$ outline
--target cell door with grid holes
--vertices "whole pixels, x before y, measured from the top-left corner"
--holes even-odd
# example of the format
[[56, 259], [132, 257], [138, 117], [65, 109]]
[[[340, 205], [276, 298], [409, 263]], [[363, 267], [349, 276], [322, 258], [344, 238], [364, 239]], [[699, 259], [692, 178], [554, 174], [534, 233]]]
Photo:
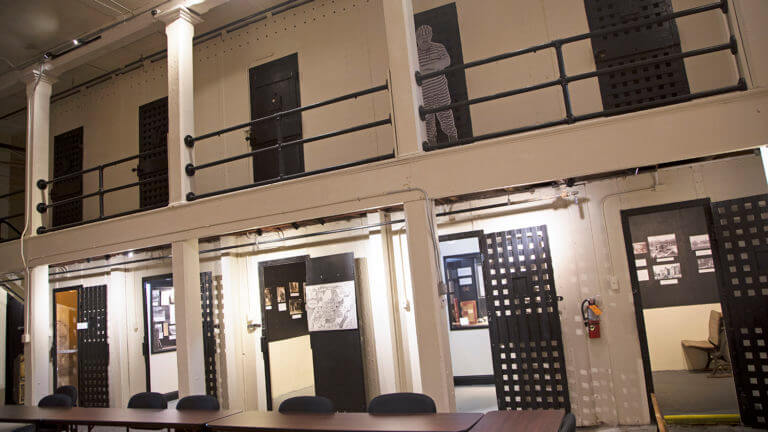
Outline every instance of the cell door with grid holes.
[[719, 254], [720, 292], [723, 314], [730, 349], [731, 359], [742, 421], [746, 425], [759, 428], [768, 428], [768, 347], [765, 343], [768, 339], [768, 194], [713, 203], [712, 208]]
[[78, 295], [78, 306], [77, 310], [78, 318], [77, 330], [78, 390], [79, 396], [78, 405], [84, 407], [109, 407], [109, 385], [108, 381], [109, 349], [107, 335], [107, 285], [80, 287]]
[[483, 264], [497, 400], [499, 409], [561, 409], [570, 410], [570, 406], [562, 344], [562, 336], [546, 226], [538, 226], [485, 235], [485, 259]]

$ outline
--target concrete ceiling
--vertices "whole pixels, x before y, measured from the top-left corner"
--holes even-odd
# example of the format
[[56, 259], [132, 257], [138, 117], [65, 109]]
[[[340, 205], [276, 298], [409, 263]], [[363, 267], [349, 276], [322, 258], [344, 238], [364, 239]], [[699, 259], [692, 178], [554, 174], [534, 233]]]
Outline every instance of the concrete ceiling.
[[[56, 52], [72, 46], [72, 40], [164, 4], [165, 0], [0, 0], [0, 24], [8, 36], [0, 38], [0, 57], [9, 61], [0, 60], [0, 76], [13, 72], [7, 61], [17, 66], [38, 61], [46, 51]], [[53, 89], [55, 94], [165, 48], [165, 37], [163, 24], [158, 21], [155, 31], [148, 36], [126, 45], [117, 50], [61, 74]], [[285, 1], [281, 0], [230, 0], [204, 14], [204, 21], [195, 27], [195, 33], [200, 34]], [[20, 82], [16, 88], [0, 99], [0, 117], [26, 107], [26, 97], [24, 85]], [[0, 120], [0, 129], [13, 133], [23, 133], [26, 119], [23, 111], [16, 115]]]

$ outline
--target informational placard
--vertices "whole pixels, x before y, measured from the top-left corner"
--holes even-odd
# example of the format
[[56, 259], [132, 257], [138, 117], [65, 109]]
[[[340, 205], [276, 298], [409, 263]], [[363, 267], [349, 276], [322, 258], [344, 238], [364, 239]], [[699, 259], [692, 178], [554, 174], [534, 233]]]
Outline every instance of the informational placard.
[[310, 285], [305, 286], [305, 297], [309, 332], [358, 329], [356, 305], [355, 281], [345, 281], [333, 283]]
[[174, 288], [167, 286], [156, 287], [152, 285], [151, 290], [151, 353], [154, 354], [176, 350], [176, 331], [175, 308]]

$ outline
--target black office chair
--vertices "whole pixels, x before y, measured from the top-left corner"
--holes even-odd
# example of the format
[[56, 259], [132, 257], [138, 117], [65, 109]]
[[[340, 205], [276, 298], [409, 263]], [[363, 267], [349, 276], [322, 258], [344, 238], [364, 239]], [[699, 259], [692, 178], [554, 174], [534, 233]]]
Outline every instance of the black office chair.
[[576, 419], [573, 413], [567, 413], [564, 417], [558, 430], [558, 432], [576, 432]]
[[392, 393], [380, 395], [372, 399], [368, 407], [368, 412], [374, 414], [397, 414], [420, 413], [436, 413], [436, 406], [432, 398], [425, 394], [413, 393]]
[[74, 406], [73, 401], [71, 397], [65, 394], [52, 394], [44, 397], [39, 401], [38, 406], [41, 407], [59, 407], [70, 408]]
[[54, 392], [54, 394], [63, 394], [69, 396], [72, 400], [73, 406], [77, 406], [78, 396], [78, 392], [76, 387], [69, 385], [64, 385], [66, 386], [61, 386], [57, 388]]
[[[127, 407], [137, 409], [167, 409], [167, 401], [164, 395], [156, 392], [143, 392], [134, 395], [130, 398]], [[147, 427], [142, 427], [142, 429], [155, 430], [166, 429], [162, 427], [153, 428]], [[129, 432], [130, 428], [126, 426], [126, 431]]]
[[218, 401], [215, 397], [207, 395], [190, 395], [192, 396], [187, 396], [179, 400], [176, 407], [177, 410], [220, 410], [220, 405]]
[[278, 409], [279, 413], [335, 413], [335, 408], [334, 403], [328, 398], [321, 396], [296, 396], [282, 401]]

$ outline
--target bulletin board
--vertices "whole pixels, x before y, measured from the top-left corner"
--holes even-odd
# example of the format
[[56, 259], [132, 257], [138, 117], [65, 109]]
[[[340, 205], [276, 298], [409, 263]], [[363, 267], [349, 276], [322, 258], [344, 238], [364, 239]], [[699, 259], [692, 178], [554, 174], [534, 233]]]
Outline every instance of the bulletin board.
[[156, 286], [154, 283], [151, 287], [151, 308], [150, 313], [152, 333], [151, 334], [151, 353], [154, 354], [173, 351], [176, 351], [176, 332], [175, 303], [174, 290], [173, 286]]

